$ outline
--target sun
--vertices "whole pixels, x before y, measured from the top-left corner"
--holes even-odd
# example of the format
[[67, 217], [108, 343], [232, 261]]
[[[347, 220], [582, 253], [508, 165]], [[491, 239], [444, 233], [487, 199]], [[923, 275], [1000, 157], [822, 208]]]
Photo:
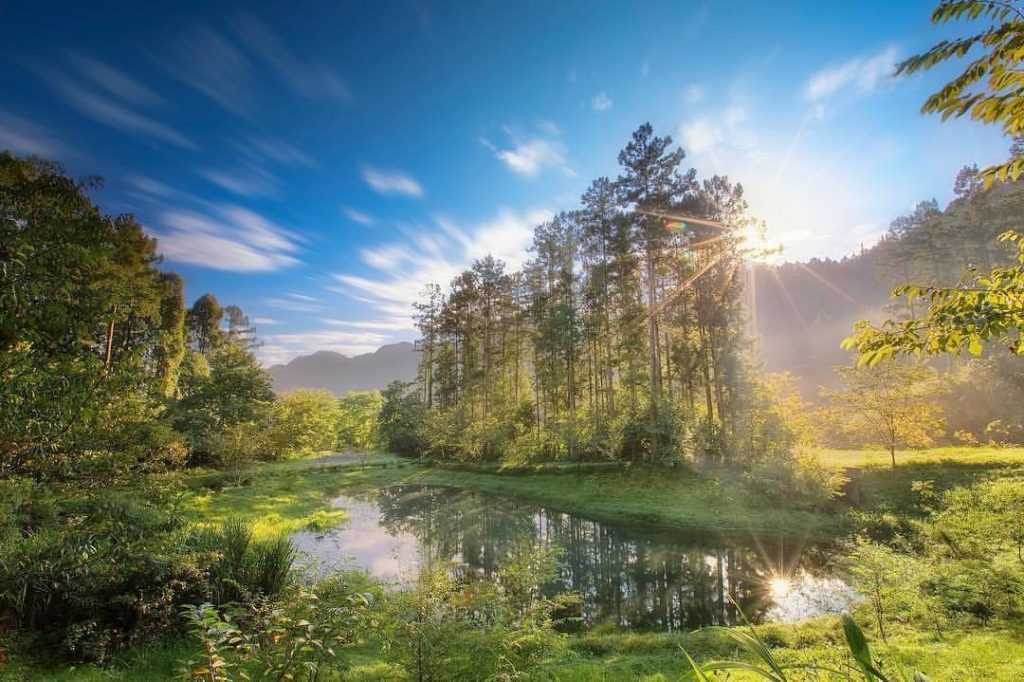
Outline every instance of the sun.
[[769, 584], [770, 593], [774, 601], [780, 601], [786, 598], [792, 589], [792, 584], [790, 580], [783, 576], [777, 576], [772, 578]]

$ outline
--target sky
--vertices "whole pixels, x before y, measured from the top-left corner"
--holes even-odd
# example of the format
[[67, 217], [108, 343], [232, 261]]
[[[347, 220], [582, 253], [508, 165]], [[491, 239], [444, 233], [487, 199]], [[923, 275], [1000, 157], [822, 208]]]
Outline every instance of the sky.
[[722, 173], [744, 185], [752, 216], [765, 221], [767, 245], [782, 244], [780, 259], [841, 258], [875, 242], [893, 219], [926, 198], [949, 202], [955, 173], [965, 164], [986, 165], [1005, 158], [1008, 143], [999, 131], [966, 121], [943, 122], [920, 114], [920, 104], [954, 72], [947, 68], [908, 78], [892, 78], [893, 64], [964, 28], [931, 26], [932, 0], [840, 2], [511, 2], [244, 3], [75, 3], [0, 2], [0, 149], [58, 160], [71, 175], [104, 178], [93, 199], [108, 213], [133, 213], [158, 241], [164, 268], [183, 274], [189, 301], [206, 292], [244, 309], [256, 323], [262, 362], [273, 365], [319, 349], [354, 355], [415, 337], [410, 307], [426, 283], [446, 284], [473, 260], [491, 253], [517, 268], [527, 257], [533, 226], [560, 210], [572, 209], [593, 178], [618, 175], [616, 155], [639, 125], [650, 121], [658, 135], [671, 135], [701, 177]]

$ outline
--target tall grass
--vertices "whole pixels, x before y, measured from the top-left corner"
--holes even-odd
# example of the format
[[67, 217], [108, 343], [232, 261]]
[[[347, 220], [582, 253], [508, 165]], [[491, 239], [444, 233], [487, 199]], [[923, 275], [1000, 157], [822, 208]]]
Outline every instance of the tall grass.
[[289, 583], [292, 569], [297, 553], [290, 539], [284, 535], [264, 540], [255, 540], [250, 525], [238, 518], [230, 518], [219, 527], [203, 529], [196, 537], [199, 550], [215, 553], [220, 557], [210, 566], [211, 599], [218, 604], [249, 600], [258, 595], [273, 597], [281, 593]]

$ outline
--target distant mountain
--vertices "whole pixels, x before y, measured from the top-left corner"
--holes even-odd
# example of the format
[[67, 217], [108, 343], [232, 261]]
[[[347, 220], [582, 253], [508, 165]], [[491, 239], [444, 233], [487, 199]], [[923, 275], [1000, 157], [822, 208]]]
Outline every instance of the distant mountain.
[[394, 380], [411, 381], [415, 379], [420, 355], [412, 343], [404, 342], [382, 346], [376, 352], [349, 357], [332, 351], [319, 351], [309, 355], [297, 357], [285, 365], [276, 365], [269, 368], [275, 391], [280, 393], [302, 388], [326, 389], [338, 396], [352, 390], [382, 389]]

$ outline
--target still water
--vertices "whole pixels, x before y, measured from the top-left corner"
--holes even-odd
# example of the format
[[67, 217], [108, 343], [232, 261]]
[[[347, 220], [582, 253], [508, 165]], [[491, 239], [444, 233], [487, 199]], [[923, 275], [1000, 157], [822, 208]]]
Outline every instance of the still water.
[[749, 620], [791, 622], [848, 608], [855, 595], [843, 582], [828, 575], [829, 548], [788, 539], [720, 538], [603, 523], [510, 498], [432, 486], [394, 486], [365, 497], [338, 497], [333, 503], [349, 513], [344, 526], [322, 533], [302, 532], [292, 536], [298, 549], [309, 557], [318, 570], [361, 569], [382, 580], [399, 584], [412, 580], [423, 565], [449, 565], [460, 575], [485, 579], [493, 575], [509, 552], [523, 541], [561, 549], [562, 555], [558, 577], [545, 588], [550, 593], [573, 592], [582, 596], [584, 620], [590, 623], [610, 622], [627, 627], [654, 630], [690, 629], [711, 624], [734, 624], [740, 616], [727, 595], [732, 595]]

